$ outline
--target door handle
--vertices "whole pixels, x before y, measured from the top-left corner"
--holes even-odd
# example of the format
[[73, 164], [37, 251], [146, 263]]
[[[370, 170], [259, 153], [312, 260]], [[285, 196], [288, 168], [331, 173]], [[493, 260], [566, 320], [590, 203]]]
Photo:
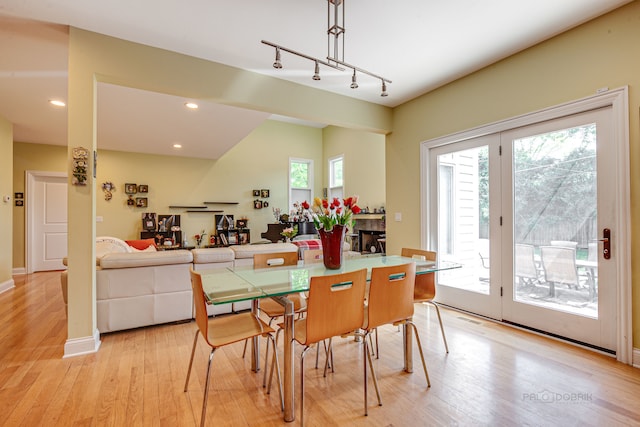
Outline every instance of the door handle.
[[610, 259], [611, 255], [611, 250], [610, 246], [611, 242], [611, 235], [610, 237], [611, 232], [610, 229], [607, 228], [603, 229], [603, 238], [599, 240], [603, 242], [603, 258], [606, 259]]

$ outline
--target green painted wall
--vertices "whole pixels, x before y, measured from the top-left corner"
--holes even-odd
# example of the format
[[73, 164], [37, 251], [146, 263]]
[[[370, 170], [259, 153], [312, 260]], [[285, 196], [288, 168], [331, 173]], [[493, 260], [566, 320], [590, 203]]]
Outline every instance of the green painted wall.
[[[0, 116], [0, 242], [3, 242], [0, 258], [0, 290], [5, 289], [9, 286], [13, 286], [12, 277], [12, 254], [9, 249], [13, 234], [12, 229], [12, 222], [14, 215], [14, 208], [12, 184], [13, 180], [13, 166], [12, 162], [13, 152], [13, 128], [11, 123]], [[11, 200], [7, 202], [2, 201], [4, 196], [10, 196]]]
[[[640, 98], [640, 56], [637, 51], [640, 38], [640, 2], [636, 1], [621, 8], [418, 98], [394, 109], [394, 131], [388, 136], [386, 148], [387, 186], [387, 204], [389, 216], [401, 211], [403, 222], [387, 221], [387, 241], [389, 253], [398, 253], [402, 246], [420, 246], [420, 210], [420, 143], [433, 138], [457, 132], [592, 95], [601, 87], [616, 88], [628, 85], [630, 114], [631, 208], [633, 220], [639, 216], [640, 188], [637, 184], [640, 180], [640, 145], [639, 120]], [[633, 289], [633, 319], [635, 348], [640, 342], [640, 260], [632, 263]], [[637, 227], [632, 230], [632, 255], [640, 249], [640, 232]]]

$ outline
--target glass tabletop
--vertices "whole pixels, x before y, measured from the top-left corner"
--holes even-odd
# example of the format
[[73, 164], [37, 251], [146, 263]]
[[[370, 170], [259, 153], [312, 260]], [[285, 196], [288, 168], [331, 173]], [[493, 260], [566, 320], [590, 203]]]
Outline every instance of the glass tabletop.
[[230, 267], [226, 269], [201, 271], [203, 286], [209, 302], [213, 304], [220, 304], [282, 295], [299, 292], [308, 291], [311, 277], [337, 274], [359, 270], [363, 268], [367, 269], [367, 280], [369, 280], [372, 268], [405, 264], [412, 262], [416, 263], [416, 274], [423, 274], [461, 267], [459, 264], [448, 262], [437, 262], [398, 256], [377, 256], [355, 258], [344, 261], [342, 268], [336, 270], [326, 269], [322, 263], [255, 269], [251, 266]]

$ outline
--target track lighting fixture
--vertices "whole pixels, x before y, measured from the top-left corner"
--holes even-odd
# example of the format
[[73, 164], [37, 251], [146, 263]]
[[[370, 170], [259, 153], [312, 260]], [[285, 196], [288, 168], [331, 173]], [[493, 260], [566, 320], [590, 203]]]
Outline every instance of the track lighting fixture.
[[382, 80], [382, 91], [380, 96], [382, 97], [386, 97], [388, 96], [386, 84], [384, 80]]
[[352, 77], [352, 82], [350, 86], [351, 89], [356, 89], [359, 87], [356, 78], [356, 73], [355, 69], [354, 69]]
[[[328, 44], [326, 61], [315, 57], [309, 56], [262, 39], [262, 43], [276, 48], [276, 57], [272, 67], [278, 69], [282, 69], [281, 58], [281, 50], [289, 53], [315, 62], [314, 73], [312, 79], [316, 81], [321, 80], [319, 72], [319, 64], [341, 71], [348, 69], [353, 70], [352, 81], [350, 87], [354, 89], [358, 88], [356, 72], [381, 80], [382, 84], [382, 89], [381, 96], [384, 97], [388, 96], [386, 83], [392, 83], [392, 81], [361, 68], [344, 62], [344, 36], [345, 32], [344, 21], [344, 9], [346, 0], [327, 0], [327, 23], [328, 27], [327, 32]], [[338, 52], [342, 44], [343, 52]]]
[[280, 48], [278, 47], [276, 47], [276, 51], [275, 62], [273, 63], [273, 67], [277, 69], [282, 69], [281, 58]]

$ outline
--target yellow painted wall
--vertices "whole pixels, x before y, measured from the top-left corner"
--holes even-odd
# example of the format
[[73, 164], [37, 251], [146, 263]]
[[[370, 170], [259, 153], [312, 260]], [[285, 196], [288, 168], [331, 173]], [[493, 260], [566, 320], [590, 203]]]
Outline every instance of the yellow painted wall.
[[[72, 147], [83, 146], [96, 151], [96, 82], [104, 82], [216, 102], [374, 132], [385, 133], [391, 129], [391, 112], [389, 108], [344, 97], [246, 71], [171, 52], [121, 40], [73, 28], [69, 29], [68, 164], [71, 164]], [[95, 335], [95, 272], [94, 249], [97, 185], [91, 177], [87, 187], [71, 187], [68, 194], [69, 206], [69, 248], [69, 282], [68, 343], [82, 341]]]
[[[60, 146], [37, 144], [32, 144], [16, 142], [13, 145], [13, 192], [22, 192], [26, 199], [26, 171], [69, 172], [65, 170], [67, 156], [66, 147]], [[26, 266], [25, 255], [25, 207], [14, 207], [13, 230], [13, 268], [23, 268]]]
[[[12, 240], [12, 219], [14, 215], [14, 207], [12, 186], [13, 178], [13, 166], [12, 162], [13, 152], [13, 125], [7, 120], [0, 116], [0, 243], [0, 262], [0, 289], [6, 288], [10, 282], [12, 286], [12, 254], [10, 250], [10, 243]], [[10, 196], [11, 200], [7, 203], [2, 200], [3, 196]]]
[[323, 187], [328, 187], [328, 160], [333, 157], [344, 154], [344, 170], [345, 196], [358, 195], [359, 199], [358, 205], [363, 209], [368, 206], [370, 210], [381, 208], [385, 203], [385, 136], [377, 134], [360, 132], [355, 130], [330, 126], [325, 128], [323, 133], [324, 141], [324, 158], [321, 164], [324, 175]]
[[[129, 239], [138, 237], [141, 230], [141, 212], [153, 212], [160, 214], [180, 214], [182, 228], [191, 245], [195, 243], [193, 236], [203, 230], [209, 235], [214, 231], [214, 213], [188, 213], [183, 209], [168, 209], [170, 205], [201, 205], [206, 201], [221, 201], [238, 202], [238, 205], [210, 205], [207, 209], [223, 209], [224, 213], [234, 215], [235, 220], [241, 217], [248, 218], [252, 241], [260, 240], [260, 233], [267, 231], [267, 224], [274, 221], [272, 207], [279, 207], [285, 211], [288, 203], [288, 166], [289, 156], [309, 158], [319, 163], [322, 155], [322, 134], [320, 129], [268, 120], [220, 158], [214, 160], [105, 151], [99, 152], [98, 178], [97, 215], [104, 219], [96, 224], [96, 233]], [[149, 194], [137, 194], [132, 197], [146, 196], [148, 200], [148, 209], [127, 206], [124, 183], [145, 184], [149, 186]], [[252, 189], [270, 189], [270, 198], [260, 199], [269, 202], [269, 208], [254, 209]], [[110, 201], [105, 201], [100, 183], [112, 181], [118, 187]]]
[[[632, 225], [638, 222], [640, 197], [640, 143], [639, 120], [640, 98], [640, 56], [637, 51], [640, 38], [640, 1], [636, 1], [610, 13], [418, 98], [395, 109], [393, 133], [388, 136], [386, 148], [388, 214], [402, 213], [403, 222], [387, 221], [387, 240], [389, 253], [398, 253], [402, 246], [420, 246], [420, 208], [420, 142], [592, 95], [601, 87], [616, 88], [629, 85], [630, 129], [631, 196]], [[634, 295], [633, 308], [634, 342], [637, 348], [640, 344], [640, 264], [637, 260], [632, 266]], [[640, 230], [632, 226], [632, 254], [638, 253], [640, 242]]]

